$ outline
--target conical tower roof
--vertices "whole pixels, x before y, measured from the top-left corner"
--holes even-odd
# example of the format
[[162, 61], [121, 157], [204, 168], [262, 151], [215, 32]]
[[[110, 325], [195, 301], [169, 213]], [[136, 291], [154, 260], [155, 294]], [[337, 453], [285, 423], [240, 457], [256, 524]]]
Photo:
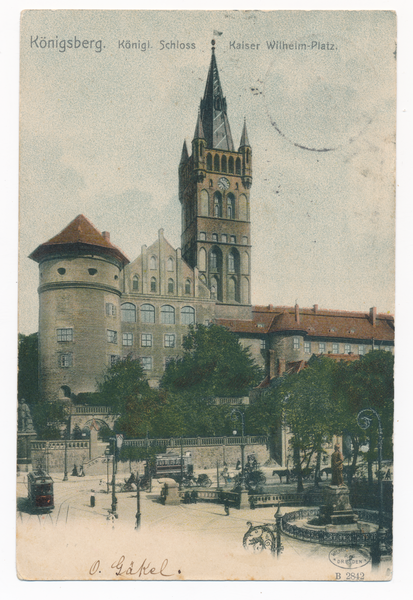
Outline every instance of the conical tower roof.
[[185, 139], [184, 141], [182, 150], [180, 163], [186, 163], [186, 160], [187, 162], [189, 156], [186, 141]]
[[198, 117], [193, 139], [205, 139], [205, 137], [202, 122], [200, 111], [199, 110]]
[[206, 84], [204, 96], [200, 106], [203, 129], [208, 148], [212, 148], [222, 150], [234, 151], [234, 147], [227, 114], [226, 100], [223, 94], [220, 82], [217, 64], [215, 56], [215, 49], [213, 45], [212, 50], [211, 61]]
[[250, 145], [248, 137], [246, 124], [246, 120], [244, 117], [244, 124], [240, 142], [240, 148], [246, 146], [250, 147]]
[[123, 264], [130, 263], [129, 259], [123, 254], [121, 250], [111, 243], [109, 239], [109, 234], [104, 235], [98, 230], [94, 226], [84, 215], [80, 214], [72, 221], [58, 234], [46, 242], [42, 244], [30, 254], [29, 258], [39, 263], [45, 256], [60, 253], [78, 253], [84, 251], [105, 254], [114, 257]]

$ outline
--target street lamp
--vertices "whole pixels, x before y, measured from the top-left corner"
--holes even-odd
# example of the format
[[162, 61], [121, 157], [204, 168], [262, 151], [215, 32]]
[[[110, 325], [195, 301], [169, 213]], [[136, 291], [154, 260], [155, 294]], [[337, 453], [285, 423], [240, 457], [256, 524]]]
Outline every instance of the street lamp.
[[66, 424], [65, 434], [64, 445], [65, 443], [64, 450], [64, 474], [63, 481], [68, 481], [67, 459], [67, 446], [68, 428], [68, 424]]
[[136, 519], [136, 523], [135, 530], [139, 530], [141, 523], [140, 499], [140, 481], [139, 472], [137, 472], [136, 482], [137, 488], [137, 508]]
[[[381, 469], [382, 457], [383, 434], [381, 420], [379, 415], [373, 408], [368, 408], [360, 411], [357, 416], [357, 422], [360, 428], [365, 430], [369, 428], [372, 423], [374, 415], [376, 417], [378, 425], [378, 468], [379, 490], [379, 528], [378, 532], [379, 548], [380, 551], [385, 551], [384, 537], [383, 518], [384, 509], [383, 492], [383, 482]], [[368, 416], [367, 413], [371, 413], [373, 416]]]
[[116, 452], [117, 448], [121, 448], [123, 441], [123, 436], [119, 434], [114, 437], [109, 438], [110, 441], [113, 442], [113, 452], [112, 475], [112, 499], [111, 512], [116, 519], [118, 516], [116, 511], [117, 507], [117, 500], [115, 492], [116, 478]]
[[[231, 413], [231, 417], [232, 421], [237, 421], [237, 413], [241, 418], [242, 429], [241, 444], [241, 480], [240, 482], [241, 486], [241, 490], [245, 490], [245, 462], [244, 458], [245, 444], [245, 422], [244, 413], [237, 409], [232, 409]], [[237, 434], [237, 430], [233, 430], [233, 435]]]

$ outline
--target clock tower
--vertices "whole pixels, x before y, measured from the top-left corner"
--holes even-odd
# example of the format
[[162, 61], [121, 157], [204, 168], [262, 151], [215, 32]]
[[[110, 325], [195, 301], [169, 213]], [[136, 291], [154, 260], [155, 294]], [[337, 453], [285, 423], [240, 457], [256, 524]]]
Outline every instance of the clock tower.
[[[221, 87], [215, 54], [214, 41], [212, 41], [212, 56], [204, 96], [201, 102], [190, 155], [184, 141], [179, 170], [179, 196], [182, 207], [182, 230], [181, 241], [183, 257], [192, 268], [197, 267], [201, 278], [210, 290], [212, 298], [228, 308], [218, 311], [219, 315], [235, 318], [248, 318], [248, 310], [243, 311], [241, 307], [248, 309], [251, 303], [251, 266], [250, 197], [249, 193], [252, 183], [252, 153], [248, 138], [245, 119], [238, 151], [235, 150], [228, 120], [226, 100]], [[240, 310], [233, 310], [238, 306]]]

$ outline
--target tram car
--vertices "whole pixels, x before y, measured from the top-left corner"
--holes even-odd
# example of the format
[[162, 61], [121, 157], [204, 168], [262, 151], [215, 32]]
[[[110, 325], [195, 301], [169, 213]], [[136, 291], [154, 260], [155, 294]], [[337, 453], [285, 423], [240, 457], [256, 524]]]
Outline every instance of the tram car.
[[38, 469], [29, 473], [27, 477], [28, 487], [28, 498], [32, 508], [41, 511], [46, 511], [54, 509], [53, 479], [42, 469]]
[[[191, 477], [193, 474], [193, 469], [192, 456], [190, 452], [186, 452], [182, 457], [180, 453], [172, 453], [160, 454], [156, 456], [155, 471], [155, 477], [158, 478], [166, 477], [175, 479], [179, 479], [182, 473], [184, 478]], [[182, 462], [182, 471], [181, 468], [181, 460]]]

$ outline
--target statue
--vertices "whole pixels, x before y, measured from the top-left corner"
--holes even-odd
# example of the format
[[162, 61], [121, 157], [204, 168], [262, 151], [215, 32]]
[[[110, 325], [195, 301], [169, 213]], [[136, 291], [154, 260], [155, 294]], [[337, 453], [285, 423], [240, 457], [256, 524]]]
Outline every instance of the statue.
[[340, 486], [344, 485], [343, 476], [343, 455], [341, 454], [339, 445], [334, 445], [334, 452], [331, 456], [332, 481], [332, 485]]
[[26, 433], [33, 433], [35, 432], [31, 415], [29, 407], [26, 403], [25, 399], [23, 398], [19, 401], [18, 410], [18, 431]]

